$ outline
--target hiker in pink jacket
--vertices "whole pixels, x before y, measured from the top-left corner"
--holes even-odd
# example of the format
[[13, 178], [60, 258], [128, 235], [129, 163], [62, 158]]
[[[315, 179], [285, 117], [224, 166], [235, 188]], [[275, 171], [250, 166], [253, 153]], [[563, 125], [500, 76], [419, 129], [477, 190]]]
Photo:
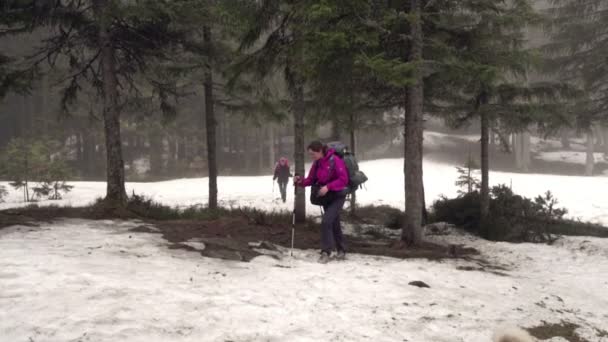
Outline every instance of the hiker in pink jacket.
[[340, 220], [340, 211], [342, 210], [348, 190], [349, 179], [348, 172], [343, 160], [335, 154], [333, 149], [329, 149], [319, 141], [314, 141], [308, 147], [308, 152], [313, 162], [307, 178], [302, 179], [299, 175], [294, 177], [294, 185], [305, 187], [311, 186], [311, 203], [322, 206], [324, 210], [321, 226], [321, 246], [322, 244], [320, 263], [327, 263], [330, 259], [331, 252], [335, 249], [337, 250], [336, 258], [340, 260], [345, 258], [345, 250]]

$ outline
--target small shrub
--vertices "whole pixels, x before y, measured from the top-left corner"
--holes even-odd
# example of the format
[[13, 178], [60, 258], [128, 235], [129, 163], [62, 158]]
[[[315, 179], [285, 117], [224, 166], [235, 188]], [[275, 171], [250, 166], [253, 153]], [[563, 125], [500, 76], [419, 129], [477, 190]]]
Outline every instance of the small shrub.
[[480, 219], [480, 196], [478, 192], [467, 193], [452, 199], [443, 197], [435, 202], [431, 209], [431, 216], [432, 222], [447, 222], [463, 228], [472, 233], [491, 240], [509, 241], [548, 242], [555, 240], [555, 234], [572, 233], [584, 234], [590, 232], [594, 235], [603, 234], [595, 225], [563, 219], [568, 210], [557, 207], [558, 202], [549, 191], [542, 196], [538, 196], [534, 200], [514, 194], [510, 188], [504, 185], [500, 185], [492, 188], [490, 192], [490, 210], [488, 219], [482, 227]]
[[403, 211], [393, 207], [385, 205], [376, 206], [372, 205], [367, 206], [358, 207], [355, 215], [349, 214], [348, 218], [353, 221], [366, 224], [381, 225], [391, 229], [401, 229], [403, 225], [404, 215], [405, 215]]
[[432, 222], [447, 222], [463, 228], [478, 235], [478, 232], [480, 220], [480, 197], [478, 192], [471, 192], [473, 193], [463, 195], [453, 199], [449, 199], [443, 195], [440, 199], [435, 201], [431, 207], [430, 220]]
[[278, 224], [286, 224], [291, 223], [291, 215], [286, 212], [267, 212], [254, 208], [245, 207], [228, 209], [224, 208], [211, 209], [200, 205], [195, 205], [184, 208], [171, 207], [154, 201], [150, 198], [140, 195], [134, 194], [128, 198], [127, 206], [127, 210], [141, 217], [160, 221], [165, 220], [197, 220], [204, 221], [215, 220], [227, 216], [232, 216], [245, 217], [250, 223], [264, 226]]
[[45, 197], [49, 199], [61, 199], [61, 193], [68, 193], [73, 187], [66, 184], [66, 181], [70, 174], [62, 152], [60, 144], [54, 141], [41, 139], [34, 140], [14, 139], [9, 142], [2, 156], [3, 174], [11, 181], [10, 184], [14, 189], [23, 191], [23, 197], [25, 202], [30, 202]]
[[479, 178], [476, 173], [479, 167], [474, 159], [470, 155], [463, 167], [456, 167], [459, 176], [454, 184], [459, 187], [458, 194], [461, 195], [469, 194], [475, 191], [479, 191], [480, 187], [480, 182]]
[[8, 194], [8, 191], [7, 191], [5, 186], [1, 185], [0, 186], [0, 203], [4, 202], [4, 196], [5, 198]]
[[173, 208], [154, 201], [150, 198], [140, 195], [134, 194], [128, 198], [127, 209], [139, 216], [156, 220], [172, 220], [180, 218], [180, 212], [178, 208]]

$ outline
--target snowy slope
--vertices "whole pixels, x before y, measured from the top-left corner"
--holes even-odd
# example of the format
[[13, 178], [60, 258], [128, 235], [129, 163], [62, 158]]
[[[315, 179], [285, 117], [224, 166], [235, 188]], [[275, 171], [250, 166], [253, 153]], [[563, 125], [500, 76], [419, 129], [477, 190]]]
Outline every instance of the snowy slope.
[[[515, 192], [532, 198], [551, 190], [563, 206], [569, 210], [569, 216], [608, 225], [608, 177], [584, 177], [494, 172], [490, 173], [490, 184], [511, 184]], [[277, 186], [273, 189], [272, 176], [257, 177], [219, 177], [219, 199], [222, 204], [228, 206], [252, 206], [269, 210], [290, 210], [293, 206], [293, 192], [289, 192], [289, 200], [287, 204], [280, 203], [276, 200], [279, 195]], [[366, 184], [366, 188], [358, 193], [358, 200], [363, 204], [386, 204], [401, 208], [404, 206], [403, 180], [403, 159], [386, 159], [360, 163], [360, 168], [366, 172], [370, 179]], [[207, 195], [207, 178], [199, 179], [182, 179], [153, 183], [127, 183], [127, 190], [130, 195], [132, 191], [149, 196], [160, 202], [174, 206], [186, 206], [206, 203]], [[457, 177], [456, 167], [427, 160], [424, 164], [424, 174], [426, 198], [429, 204], [441, 195], [454, 196], [458, 189], [453, 185]], [[46, 201], [38, 204], [53, 204], [79, 206], [86, 205], [105, 194], [105, 182], [71, 182], [76, 187], [60, 201]], [[12, 190], [5, 204], [0, 202], [0, 209], [24, 205], [20, 193]], [[318, 214], [318, 209], [314, 208], [311, 213]]]
[[[545, 322], [569, 321], [583, 326], [578, 332], [590, 341], [608, 341], [599, 337], [595, 328], [606, 329], [608, 320], [608, 240], [567, 238], [554, 246], [519, 244], [489, 243], [469, 237], [449, 237], [454, 242], [464, 242], [481, 250], [487, 258], [506, 266], [508, 277], [485, 272], [457, 270], [457, 266], [472, 266], [464, 261], [431, 262], [352, 255], [348, 261], [323, 265], [307, 261], [312, 251], [298, 251], [296, 259], [275, 260], [263, 256], [247, 264], [200, 257], [197, 253], [168, 249], [158, 234], [128, 233], [138, 222], [68, 220], [35, 228], [23, 227], [6, 228], [0, 232], [0, 342], [129, 341], [343, 341], [488, 342], [495, 327], [507, 324], [528, 327]], [[425, 281], [432, 288], [423, 289], [407, 285], [414, 280]]]
[[[545, 161], [564, 162], [574, 164], [586, 165], [586, 152], [570, 151], [554, 151], [552, 152], [540, 152], [537, 158]], [[595, 162], [605, 162], [604, 153], [597, 152], [593, 154]]]

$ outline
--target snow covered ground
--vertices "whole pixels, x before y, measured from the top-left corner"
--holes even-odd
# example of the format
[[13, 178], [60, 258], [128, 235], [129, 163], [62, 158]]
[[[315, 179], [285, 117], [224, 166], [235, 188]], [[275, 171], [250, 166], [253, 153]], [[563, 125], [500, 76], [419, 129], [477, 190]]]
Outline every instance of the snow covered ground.
[[[608, 179], [604, 177], [586, 177], [490, 172], [490, 185], [501, 184], [512, 185], [514, 192], [530, 197], [534, 197], [550, 190], [569, 211], [569, 216], [608, 225]], [[274, 186], [270, 175], [257, 177], [219, 177], [219, 199], [224, 206], [252, 206], [269, 210], [288, 210], [293, 207], [293, 193], [289, 193], [288, 203], [284, 204], [277, 201], [279, 187]], [[358, 193], [358, 200], [363, 204], [386, 204], [400, 208], [404, 207], [403, 180], [403, 159], [386, 159], [360, 163], [360, 167], [369, 177], [366, 188]], [[165, 204], [175, 206], [187, 206], [207, 203], [207, 178], [181, 179], [152, 183], [127, 183], [127, 193], [143, 194]], [[424, 173], [426, 198], [429, 204], [441, 195], [454, 196], [458, 192], [454, 184], [457, 177], [456, 167], [425, 159]], [[105, 182], [71, 182], [75, 187], [63, 200], [38, 202], [41, 206], [50, 204], [80, 206], [89, 204], [105, 194]], [[23, 206], [22, 195], [12, 189], [5, 203], [0, 203], [0, 209]], [[319, 214], [316, 208], [311, 210], [312, 214]]]
[[[353, 255], [346, 261], [322, 265], [312, 262], [315, 251], [297, 251], [295, 260], [288, 257], [278, 261], [262, 255], [248, 264], [201, 257], [199, 253], [168, 249], [167, 244], [158, 234], [132, 233], [127, 230], [142, 224], [137, 222], [66, 220], [35, 227], [11, 227], [0, 231], [0, 342], [131, 341], [388, 341], [488, 342], [495, 327], [506, 325], [529, 327], [546, 322], [558, 323], [562, 320], [580, 325], [579, 334], [591, 341], [608, 341], [608, 337], [600, 337], [598, 330], [608, 328], [608, 240], [589, 238], [567, 238], [553, 246], [522, 244], [491, 243], [460, 235], [440, 238], [470, 245], [482, 251], [484, 257], [505, 266], [505, 275], [461, 269], [478, 264], [462, 261], [436, 262]], [[407, 285], [416, 279], [426, 283], [432, 288], [420, 288]]]
[[[537, 158], [542, 160], [563, 162], [575, 164], [585, 165], [586, 161], [586, 153], [583, 151], [556, 151], [552, 152], [540, 152]], [[594, 153], [594, 158], [595, 162], [605, 162], [604, 153]]]

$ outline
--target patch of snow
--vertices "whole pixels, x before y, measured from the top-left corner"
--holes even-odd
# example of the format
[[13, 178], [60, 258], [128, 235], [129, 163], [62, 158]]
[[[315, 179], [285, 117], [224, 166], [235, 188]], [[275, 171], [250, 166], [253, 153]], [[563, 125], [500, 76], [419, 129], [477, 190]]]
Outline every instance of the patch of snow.
[[194, 249], [199, 251], [203, 251], [206, 247], [204, 243], [195, 239], [190, 240], [185, 242], [182, 242], [181, 244], [194, 248]]
[[[555, 151], [553, 152], [540, 152], [536, 158], [541, 160], [557, 162], [563, 162], [575, 164], [586, 165], [586, 152], [568, 151]], [[594, 159], [596, 163], [601, 162], [606, 162], [604, 157], [604, 153], [594, 153]]]
[[[505, 184], [511, 186], [516, 193], [529, 197], [535, 197], [550, 190], [559, 201], [559, 205], [569, 209], [568, 217], [582, 219], [608, 226], [608, 183], [604, 177], [592, 177], [490, 172], [490, 185]], [[293, 206], [293, 192], [290, 187], [287, 204], [276, 199], [279, 195], [277, 186], [273, 186], [272, 176], [258, 176], [256, 177], [219, 177], [218, 181], [220, 205], [231, 207], [250, 206], [269, 211], [278, 210], [292, 211]], [[403, 159], [384, 159], [360, 163], [360, 168], [368, 175], [369, 179], [364, 188], [357, 193], [358, 204], [388, 205], [399, 208], [404, 208]], [[192, 178], [150, 183], [126, 183], [127, 192], [145, 195], [163, 204], [184, 208], [193, 205], [203, 205], [207, 202], [208, 184], [207, 178]], [[458, 188], [454, 184], [458, 176], [455, 166], [424, 159], [425, 195], [429, 206], [442, 195], [450, 197], [456, 196]], [[37, 202], [40, 205], [61, 205], [84, 206], [105, 195], [106, 187], [105, 182], [69, 182], [75, 188], [64, 196], [62, 200]], [[7, 183], [3, 181], [9, 191], [4, 203], [0, 203], [0, 209], [24, 206], [21, 193], [11, 188]], [[319, 208], [308, 205], [308, 215], [320, 215]]]
[[[267, 256], [256, 257], [250, 264], [201, 257], [198, 253], [170, 249], [158, 234], [128, 232], [140, 222], [65, 220], [37, 227], [11, 227], [0, 232], [0, 341], [150, 341], [399, 341], [488, 342], [497, 327], [506, 325], [524, 327], [534, 326], [544, 321], [558, 323], [563, 320], [581, 325], [588, 341], [601, 341], [595, 328], [604, 328], [608, 317], [608, 277], [608, 259], [604, 256], [578, 252], [569, 247], [569, 241], [554, 246], [522, 244], [491, 243], [468, 236], [467, 244], [479, 249], [485, 258], [507, 265], [506, 276], [486, 272], [457, 269], [473, 262], [458, 260], [438, 262], [423, 260], [400, 260], [383, 257], [352, 255], [345, 261], [321, 265], [314, 262], [317, 251], [296, 251], [296, 257], [277, 260]], [[608, 249], [608, 239], [590, 239], [597, 248]], [[407, 285], [414, 280], [430, 284], [428, 290]], [[452, 239], [448, 235], [436, 239]]]

